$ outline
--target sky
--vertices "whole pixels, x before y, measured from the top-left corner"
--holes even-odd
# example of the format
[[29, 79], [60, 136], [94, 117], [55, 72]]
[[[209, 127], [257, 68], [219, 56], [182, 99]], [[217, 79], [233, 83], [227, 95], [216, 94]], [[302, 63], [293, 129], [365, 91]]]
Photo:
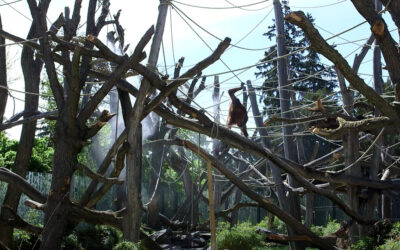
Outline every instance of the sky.
[[[230, 37], [233, 43], [248, 50], [231, 47], [222, 55], [222, 59], [227, 66], [219, 61], [203, 71], [203, 75], [210, 75], [251, 66], [255, 64], [263, 57], [264, 49], [275, 44], [275, 40], [270, 41], [262, 35], [273, 22], [274, 15], [272, 1], [250, 0], [181, 0], [173, 1], [174, 5], [200, 26], [218, 38]], [[169, 8], [163, 39], [164, 50], [160, 52], [158, 63], [159, 71], [165, 73], [165, 67], [169, 75], [173, 75], [173, 66], [180, 57], [185, 56], [183, 72], [193, 65], [211, 54], [210, 47], [214, 50], [220, 41], [211, 36], [189, 21], [190, 25], [195, 29], [198, 35], [181, 18], [174, 9]], [[363, 22], [363, 18], [357, 12], [349, 0], [322, 0], [318, 1], [304, 0], [293, 0], [288, 3], [293, 11], [298, 10], [311, 13], [322, 36], [326, 38], [342, 32]], [[132, 51], [141, 37], [150, 26], [156, 23], [157, 19], [159, 0], [140, 1], [136, 0], [111, 0], [111, 14], [115, 14], [121, 8], [120, 24], [125, 28], [126, 43], [130, 43], [130, 49], [127, 54]], [[3, 23], [3, 29], [20, 37], [26, 37], [31, 21], [29, 9], [26, 1], [6, 0], [0, 0], [0, 13]], [[365, 23], [329, 41], [330, 44], [337, 44], [336, 49], [343, 55], [349, 55], [347, 59], [350, 65], [363, 42], [370, 36], [369, 24]], [[227, 92], [229, 88], [239, 86], [241, 81], [251, 80], [254, 86], [260, 86], [263, 80], [255, 77], [256, 67], [251, 67], [246, 71], [239, 74], [237, 79], [231, 72], [219, 75], [223, 95], [221, 99], [221, 122], [225, 124], [225, 120], [229, 102]], [[10, 63], [9, 80], [9, 88], [23, 91], [24, 87], [20, 66], [20, 49], [18, 45], [7, 46], [8, 59]], [[53, 22], [67, 5], [72, 9], [74, 1], [53, 0], [49, 8], [48, 21]], [[204, 108], [210, 108], [212, 104], [212, 87], [205, 89], [195, 101], [194, 105], [198, 105]], [[370, 61], [373, 53], [369, 52], [359, 71], [361, 76], [369, 84], [371, 79], [372, 65]], [[6, 119], [14, 114], [23, 110], [23, 102], [15, 99], [15, 106], [10, 98], [7, 106]], [[12, 138], [19, 139], [20, 126], [6, 131]], [[83, 0], [83, 7], [81, 13], [81, 20], [85, 20], [88, 0]], [[114, 26], [106, 26], [98, 37], [104, 41], [106, 32], [112, 30]], [[384, 17], [390, 29], [394, 28], [389, 14], [385, 12]], [[24, 94], [11, 91], [14, 96], [23, 100]], [[212, 86], [215, 77], [208, 77], [206, 84]], [[254, 5], [240, 8], [230, 8], [234, 6], [241, 6], [258, 3]], [[398, 41], [397, 32], [392, 32], [394, 39]], [[78, 35], [84, 35], [84, 26]], [[329, 61], [323, 59], [324, 64], [331, 65]], [[137, 80], [131, 78], [132, 84], [137, 84]], [[8, 6], [4, 4], [14, 2]], [[388, 72], [383, 72], [384, 77]], [[198, 6], [188, 6], [183, 4]]]

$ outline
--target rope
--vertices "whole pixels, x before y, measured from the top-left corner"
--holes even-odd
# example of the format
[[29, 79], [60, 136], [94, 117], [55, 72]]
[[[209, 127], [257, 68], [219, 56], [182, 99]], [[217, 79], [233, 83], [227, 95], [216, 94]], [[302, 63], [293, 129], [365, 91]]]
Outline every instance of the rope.
[[272, 7], [271, 10], [261, 19], [262, 20], [258, 22], [249, 32], [236, 42], [234, 45], [235, 46], [240, 43], [240, 42], [246, 38], [260, 25], [265, 21], [268, 16], [272, 13], [273, 9]]
[[[174, 0], [172, 1], [182, 5], [190, 7], [205, 9], [212, 9], [216, 10], [221, 9], [234, 9], [253, 6], [263, 3], [268, 2], [271, 0], [266, 0], [253, 3], [239, 6], [225, 7], [219, 7], [201, 6], [184, 3], [179, 1]], [[174, 4], [172, 3], [171, 3], [172, 5]]]
[[163, 39], [162, 41], [161, 39], [161, 43], [163, 58], [165, 69], [165, 74], [168, 75], [168, 73], [166, 59], [164, 45]]
[[351, 168], [361, 161], [372, 149], [377, 142], [382, 136], [384, 131], [385, 131], [385, 127], [383, 127], [378, 135], [375, 139], [371, 144], [367, 150], [354, 162], [348, 166], [337, 172], [334, 173], [341, 173]]
[[[192, 30], [206, 46], [212, 51], [213, 51], [213, 50], [205, 40], [200, 36], [186, 20], [181, 16], [179, 12], [177, 12], [178, 14], [182, 19]], [[240, 78], [236, 75], [226, 63], [220, 58], [219, 60], [225, 65], [223, 66], [226, 66], [231, 73], [241, 82], [242, 82]], [[174, 8], [175, 9], [174, 5], [172, 5]]]
[[265, 7], [263, 7], [256, 9], [247, 9], [243, 7], [235, 5], [236, 4], [229, 2], [231, 1], [226, 0], [224, 1], [235, 7], [245, 11], [258, 11], [263, 10], [269, 7], [270, 5], [271, 7], [271, 4]]
[[28, 20], [31, 21], [33, 20], [31, 19], [12, 6], [12, 5], [10, 4], [14, 2], [7, 2], [4, 0], [1, 1], [5, 3], [4, 5], [5, 5], [11, 8], [18, 13]]
[[[183, 15], [195, 25], [199, 28], [205, 32], [209, 35], [220, 41], [222, 41], [224, 40], [220, 38], [207, 30], [200, 25], [192, 19], [181, 10], [173, 4], [170, 5], [173, 7], [173, 8], [188, 25], [193, 29], [187, 22], [179, 13], [180, 13]], [[258, 49], [250, 48], [246, 48], [232, 44], [229, 46], [244, 50], [253, 51], [258, 51], [262, 50], [263, 51], [268, 49], [268, 47], [266, 48], [256, 48]]]
[[29, 39], [18, 42], [11, 43], [5, 44], [0, 45], [0, 47], [5, 47], [14, 45], [18, 45], [23, 44], [27, 42], [34, 41], [41, 39], [43, 37], [39, 37], [37, 38]]
[[171, 5], [169, 9], [170, 15], [170, 32], [171, 40], [172, 54], [174, 66], [175, 66], [176, 62], [175, 55], [174, 43], [173, 34], [172, 17], [172, 9]]
[[9, 2], [4, 4], [0, 4], [0, 8], [1, 7], [9, 5], [22, 1], [23, 0], [15, 0], [17, 1]]
[[343, 1], [339, 1], [337, 2], [324, 5], [314, 6], [289, 6], [292, 8], [322, 8], [331, 6], [339, 4], [348, 1], [346, 0], [341, 0]]

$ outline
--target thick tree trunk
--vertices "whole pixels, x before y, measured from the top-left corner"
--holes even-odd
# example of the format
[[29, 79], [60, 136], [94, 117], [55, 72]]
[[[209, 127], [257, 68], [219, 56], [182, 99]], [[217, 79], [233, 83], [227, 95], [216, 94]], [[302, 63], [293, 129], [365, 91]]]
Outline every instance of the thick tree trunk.
[[[36, 129], [36, 121], [33, 121], [23, 124], [17, 153], [13, 168], [13, 171], [20, 176], [25, 177], [30, 162]], [[21, 63], [25, 84], [25, 91], [33, 93], [39, 93], [40, 74], [43, 64], [41, 60], [35, 60], [34, 51], [26, 46], [24, 46], [21, 57]], [[3, 206], [7, 206], [13, 210], [13, 212], [7, 209], [2, 209], [0, 216], [0, 220], [7, 220], [13, 217], [13, 213], [17, 212], [17, 210], [21, 194], [18, 190], [9, 185], [3, 202]], [[31, 115], [38, 111], [39, 96], [35, 95], [27, 94], [25, 96], [25, 104], [24, 111], [26, 114], [24, 117]], [[13, 226], [4, 226], [0, 232], [0, 241], [7, 246], [11, 248], [13, 233]], [[38, 33], [32, 24], [27, 39], [38, 37]], [[0, 55], [0, 60], [6, 59], [4, 58]], [[2, 97], [0, 97], [0, 102], [3, 102]]]
[[[290, 94], [287, 90], [288, 86], [287, 62], [285, 57], [277, 60], [277, 63], [279, 92], [281, 113], [281, 117], [287, 119], [291, 119], [290, 106]], [[279, 0], [273, 0], [275, 16], [277, 50], [277, 56], [279, 57], [286, 54], [285, 43], [285, 36], [284, 29], [282, 8]], [[286, 158], [296, 162], [297, 161], [295, 143], [294, 145], [292, 134], [293, 127], [283, 123], [282, 134], [283, 132], [283, 142], [285, 159]], [[288, 199], [289, 201], [289, 213], [301, 222], [301, 220], [299, 196], [293, 193], [289, 193]], [[297, 242], [291, 242], [290, 245], [291, 249], [304, 249], [304, 245]], [[297, 187], [297, 184], [289, 174], [288, 179], [289, 184], [293, 187]], [[295, 231], [288, 227], [288, 232], [289, 236], [296, 235]]]
[[[6, 54], [5, 39], [4, 37], [0, 37], [0, 125], [3, 121], [3, 117], [5, 112], [7, 102], [8, 92], [6, 88], [7, 88], [7, 73], [6, 58]], [[0, 29], [3, 29], [2, 25], [1, 14], [0, 17]]]
[[65, 133], [66, 128], [59, 123], [63, 122], [59, 120], [57, 123], [56, 142], [53, 163], [52, 182], [45, 209], [45, 220], [43, 232], [43, 239], [41, 248], [45, 250], [60, 249], [62, 240], [68, 223], [68, 217], [70, 201], [69, 198], [70, 184], [77, 162], [77, 156], [80, 151], [80, 146], [76, 146], [80, 140]]
[[[358, 132], [352, 131], [347, 133], [342, 136], [344, 157], [344, 163], [345, 167], [352, 165], [358, 158], [359, 152]], [[345, 79], [339, 69], [336, 69], [343, 100], [344, 110], [350, 115], [354, 114], [353, 113], [354, 95], [352, 91], [348, 89], [345, 83]], [[348, 186], [347, 191], [347, 202], [351, 208], [355, 211], [359, 211], [360, 206], [358, 192], [359, 191], [357, 186]], [[350, 228], [350, 242], [354, 243], [358, 238], [360, 231], [358, 226], [354, 224]], [[346, 170], [347, 174], [355, 176], [359, 176], [361, 173], [361, 169], [359, 164], [354, 164], [350, 169]]]
[[[308, 227], [309, 229], [311, 226], [313, 221], [313, 217], [314, 207], [313, 208], [314, 194], [312, 193], [306, 193], [305, 196], [305, 208], [304, 225]], [[296, 136], [296, 141], [298, 156], [299, 163], [302, 164], [302, 165], [306, 163], [306, 158], [302, 136]], [[297, 106], [297, 102], [295, 105]]]
[[[258, 129], [258, 133], [260, 134], [263, 147], [270, 148], [270, 144], [267, 138], [268, 133], [264, 127], [263, 121], [258, 106], [255, 93], [251, 83], [251, 81], [247, 81], [248, 94], [250, 101], [255, 122]], [[288, 203], [286, 198], [282, 179], [281, 174], [281, 170], [271, 162], [269, 160], [268, 165], [273, 178], [273, 180], [276, 186], [276, 190], [275, 192], [278, 199], [279, 204], [281, 208], [286, 210], [288, 207]]]
[[127, 154], [126, 175], [127, 197], [127, 207], [123, 222], [123, 233], [126, 240], [137, 242], [140, 240], [140, 229], [142, 213], [141, 188], [142, 150], [142, 133], [141, 135], [142, 128], [140, 122], [139, 124], [136, 136], [128, 135], [128, 140], [130, 147]]
[[[160, 182], [160, 176], [158, 176], [162, 174], [162, 167], [164, 156], [164, 146], [155, 145], [151, 148], [152, 156], [150, 160], [150, 169], [151, 167], [150, 174], [151, 172], [150, 181], [148, 187], [149, 196], [150, 202], [149, 207], [152, 207], [152, 209], [148, 211], [147, 218], [147, 223], [149, 227], [155, 229], [159, 229], [161, 225], [160, 226], [159, 211], [159, 206]], [[155, 140], [164, 138], [166, 131], [165, 126], [160, 124], [159, 118], [157, 115], [157, 120], [158, 120], [154, 126], [158, 127], [163, 126], [159, 128], [163, 130], [157, 130], [155, 135], [151, 138]]]
[[[156, 29], [151, 46], [148, 63], [151, 67], [156, 67], [158, 59], [161, 43], [164, 31], [165, 23], [169, 4], [164, 0], [160, 0], [159, 11], [157, 19]], [[153, 207], [148, 213], [147, 220], [150, 227], [157, 228], [158, 220], [158, 216], [159, 210], [157, 201], [159, 193], [155, 190], [156, 186], [155, 184], [158, 178], [151, 170], [152, 173], [148, 191], [155, 194], [155, 199], [148, 205]], [[160, 168], [162, 164], [162, 157], [152, 157], [151, 166], [160, 174]], [[147, 93], [151, 89], [150, 84], [146, 79], [143, 79], [141, 84], [140, 90]], [[150, 116], [154, 116], [148, 120], [153, 120], [153, 126], [158, 127], [160, 123], [160, 119], [158, 115], [151, 113]], [[158, 148], [152, 148], [153, 153], [161, 154]], [[157, 135], [162, 136], [162, 133]]]
[[[376, 41], [375, 45], [373, 52], [373, 64], [374, 84], [374, 88], [377, 93], [381, 95], [383, 93], [382, 72], [381, 55], [381, 51]], [[376, 143], [373, 152], [370, 169], [369, 170], [369, 175], [370, 179], [376, 180], [380, 178], [378, 178], [378, 173], [380, 169], [380, 162], [382, 162], [381, 155], [382, 139], [379, 139]], [[376, 218], [376, 212], [378, 201], [379, 196], [377, 192], [373, 192], [366, 202], [366, 212], [365, 216], [368, 218]], [[375, 3], [376, 7], [376, 11], [380, 11], [382, 7], [380, 0], [376, 0]], [[375, 116], [377, 117], [381, 115], [378, 109], [375, 109]], [[367, 235], [369, 227], [365, 227], [363, 235]], [[377, 134], [380, 132], [376, 130]]]
[[182, 179], [185, 192], [185, 196], [186, 198], [184, 203], [181, 208], [177, 211], [177, 216], [173, 216], [177, 218], [177, 219], [185, 217], [187, 222], [192, 225], [197, 225], [199, 222], [198, 199], [196, 199], [198, 194], [198, 190], [197, 185], [194, 184], [188, 167], [186, 162], [182, 160], [182, 156], [184, 156], [184, 152], [183, 148], [178, 148], [178, 150], [180, 157], [176, 154], [171, 152], [171, 160], [174, 164], [171, 164], [172, 168], [177, 172], [178, 176], [182, 176]]

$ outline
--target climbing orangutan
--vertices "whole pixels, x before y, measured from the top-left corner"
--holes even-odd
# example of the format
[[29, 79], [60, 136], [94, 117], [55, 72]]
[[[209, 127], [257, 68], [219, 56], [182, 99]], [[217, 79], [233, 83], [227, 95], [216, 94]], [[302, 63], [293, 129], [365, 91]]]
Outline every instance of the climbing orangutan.
[[229, 129], [234, 124], [235, 124], [239, 127], [241, 131], [244, 136], [248, 137], [248, 134], [246, 128], [246, 124], [248, 120], [248, 117], [246, 109], [242, 104], [238, 98], [233, 94], [238, 91], [243, 88], [242, 87], [239, 87], [231, 89], [228, 92], [231, 99], [231, 104], [230, 104], [228, 116], [227, 121], [227, 125]]

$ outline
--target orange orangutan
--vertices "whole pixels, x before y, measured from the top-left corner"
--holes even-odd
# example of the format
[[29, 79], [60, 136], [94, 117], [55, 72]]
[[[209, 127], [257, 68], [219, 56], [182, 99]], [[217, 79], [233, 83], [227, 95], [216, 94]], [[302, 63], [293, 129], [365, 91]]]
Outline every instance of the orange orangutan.
[[235, 124], [239, 127], [241, 131], [244, 136], [248, 137], [247, 129], [246, 128], [246, 124], [248, 120], [248, 117], [246, 109], [242, 104], [238, 98], [233, 94], [243, 88], [241, 87], [237, 87], [239, 88], [234, 88], [229, 90], [228, 92], [231, 99], [231, 103], [230, 106], [227, 121], [227, 125], [229, 129], [234, 124]]

